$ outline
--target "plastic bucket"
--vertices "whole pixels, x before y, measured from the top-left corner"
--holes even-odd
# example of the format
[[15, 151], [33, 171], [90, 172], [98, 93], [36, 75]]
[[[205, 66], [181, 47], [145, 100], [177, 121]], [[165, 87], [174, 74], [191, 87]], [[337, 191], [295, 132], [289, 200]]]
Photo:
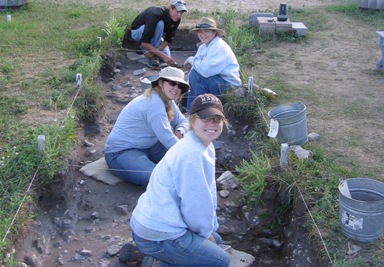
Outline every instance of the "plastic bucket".
[[366, 242], [370, 242], [379, 239], [384, 229], [384, 183], [372, 179], [364, 178], [351, 178], [340, 183], [339, 188], [339, 204], [340, 222], [342, 233], [347, 237], [357, 241]]
[[275, 138], [281, 143], [287, 143], [291, 145], [300, 145], [305, 143], [308, 139], [307, 127], [306, 114], [306, 106], [300, 102], [295, 103], [280, 105], [270, 110], [268, 113], [269, 118], [273, 119], [278, 121], [278, 132]]
[[147, 89], [151, 88], [151, 82], [158, 78], [158, 76], [156, 75], [150, 75], [148, 76], [144, 76], [140, 77], [140, 81], [141, 87], [142, 92], [146, 90]]

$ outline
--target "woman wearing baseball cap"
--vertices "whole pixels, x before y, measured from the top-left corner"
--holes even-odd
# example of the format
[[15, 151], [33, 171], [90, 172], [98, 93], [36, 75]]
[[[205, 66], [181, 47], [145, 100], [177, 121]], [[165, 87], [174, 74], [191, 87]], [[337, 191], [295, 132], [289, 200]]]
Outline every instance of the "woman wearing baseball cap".
[[156, 165], [162, 158], [168, 149], [177, 143], [188, 130], [188, 123], [186, 119], [179, 109], [175, 101], [179, 99], [181, 95], [188, 92], [189, 86], [185, 80], [183, 71], [173, 67], [166, 67], [160, 71], [158, 78], [152, 82], [152, 88], [145, 91], [143, 95], [137, 97], [127, 104], [120, 113], [114, 126], [106, 141], [105, 148], [105, 159], [109, 167], [116, 176], [126, 181], [139, 185], [147, 185], [152, 171]]
[[217, 193], [215, 177], [215, 151], [212, 141], [220, 136], [226, 121], [222, 105], [219, 99], [211, 94], [205, 94], [197, 97], [192, 104], [189, 118], [190, 131], [178, 142], [172, 147], [154, 169], [145, 193], [140, 197], [130, 220], [130, 224], [136, 246], [145, 257], [141, 266], [212, 266], [225, 267], [229, 266], [230, 256], [218, 245], [222, 243], [222, 239], [216, 232], [219, 226], [216, 213], [217, 203]]

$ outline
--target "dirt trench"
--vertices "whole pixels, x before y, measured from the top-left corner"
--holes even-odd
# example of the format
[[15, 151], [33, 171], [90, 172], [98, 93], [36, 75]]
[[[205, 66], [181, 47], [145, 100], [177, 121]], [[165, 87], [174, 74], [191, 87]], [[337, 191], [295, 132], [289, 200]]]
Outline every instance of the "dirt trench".
[[[104, 108], [95, 120], [85, 122], [72, 155], [68, 162], [68, 169], [57, 175], [50, 185], [37, 192], [36, 199], [38, 214], [33, 224], [27, 226], [25, 236], [17, 242], [16, 260], [30, 266], [126, 266], [118, 261], [120, 248], [127, 242], [132, 242], [128, 221], [138, 198], [146, 189], [125, 182], [114, 185], [108, 185], [86, 176], [78, 171], [82, 166], [103, 156], [103, 148], [106, 139], [121, 109], [133, 98], [141, 93], [139, 77], [132, 74], [133, 71], [145, 67], [141, 63], [127, 59], [125, 50], [120, 54], [106, 54], [100, 80], [106, 87]], [[320, 254], [321, 249], [316, 240], [309, 239], [303, 224], [306, 210], [299, 198], [292, 203], [279, 185], [269, 182], [259, 205], [249, 207], [242, 196], [240, 186], [233, 187], [218, 183], [218, 190], [226, 189], [230, 192], [226, 198], [219, 196], [219, 205], [218, 214], [220, 225], [219, 232], [225, 241], [237, 250], [246, 252], [254, 256], [256, 261], [250, 266], [312, 266], [326, 266], [327, 264]], [[220, 138], [220, 147], [217, 151], [217, 178], [228, 171], [233, 173], [242, 160], [251, 158], [250, 151], [257, 151], [256, 141], [247, 135], [254, 130], [254, 122], [244, 121], [240, 118], [229, 118], [231, 129], [223, 132]], [[192, 55], [195, 51], [196, 38], [187, 32], [179, 32], [171, 50], [178, 63], [182, 64], [187, 56]], [[159, 71], [147, 69], [145, 75], [156, 75]]]

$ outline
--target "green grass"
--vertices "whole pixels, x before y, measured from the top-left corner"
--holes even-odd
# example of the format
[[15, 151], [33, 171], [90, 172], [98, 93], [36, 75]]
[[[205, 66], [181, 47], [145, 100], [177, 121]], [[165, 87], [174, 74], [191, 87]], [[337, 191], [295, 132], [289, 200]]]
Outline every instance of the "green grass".
[[[380, 239], [371, 243], [356, 243], [363, 248], [364, 253], [369, 256], [359, 257], [348, 257], [345, 253], [346, 245], [355, 243], [342, 235], [340, 225], [339, 210], [338, 187], [341, 178], [346, 179], [350, 177], [363, 177], [357, 168], [351, 166], [340, 166], [331, 158], [327, 158], [323, 153], [322, 148], [315, 143], [307, 143], [302, 147], [313, 152], [307, 160], [300, 160], [291, 151], [289, 155], [289, 167], [281, 171], [275, 168], [265, 169], [266, 160], [259, 158], [267, 155], [270, 166], [279, 166], [280, 147], [277, 143], [270, 140], [264, 134], [264, 140], [259, 157], [251, 159], [249, 163], [244, 163], [236, 169], [241, 172], [239, 179], [242, 183], [245, 194], [250, 200], [257, 199], [260, 195], [261, 186], [263, 181], [259, 179], [261, 170], [267, 170], [263, 175], [274, 180], [290, 192], [291, 202], [301, 194], [310, 208], [312, 218], [307, 213], [307, 220], [306, 227], [309, 232], [309, 237], [315, 237], [318, 241], [318, 249], [327, 257], [325, 248], [319, 237], [319, 229], [332, 259], [333, 265], [337, 267], [348, 266], [379, 266], [382, 262], [382, 254], [384, 250], [384, 240]], [[329, 25], [322, 15], [324, 11], [337, 16], [344, 16], [352, 18], [379, 28], [383, 25], [384, 12], [360, 10], [356, 3], [312, 9], [289, 9], [290, 21], [303, 21], [310, 30], [307, 38], [310, 39], [314, 33], [327, 30]], [[235, 99], [227, 99], [226, 103], [228, 111], [237, 113], [244, 117], [257, 117], [269, 108], [289, 100], [303, 98], [303, 94], [313, 94], [313, 92], [303, 91], [286, 81], [282, 75], [276, 75], [265, 81], [264, 86], [272, 88], [278, 92], [284, 92], [284, 96], [271, 99], [265, 99], [261, 102], [257, 101], [258, 105], [249, 100], [243, 100], [239, 106]], [[293, 35], [275, 36], [258, 40], [253, 44], [266, 50], [270, 47], [284, 45], [284, 42], [299, 43], [307, 41], [303, 39], [296, 39]], [[279, 55], [271, 54], [267, 62], [263, 62], [264, 68], [269, 68], [280, 61]], [[344, 111], [350, 116], [376, 116], [372, 114], [361, 114], [355, 110], [352, 104]], [[260, 119], [256, 134], [267, 133], [267, 121]], [[249, 59], [249, 65], [241, 66], [249, 71], [254, 63]], [[251, 190], [252, 186], [256, 186], [256, 190]], [[263, 110], [255, 110], [256, 106]], [[258, 77], [251, 73], [247, 74]]]
[[[40, 4], [31, 1], [21, 9], [8, 11], [12, 18], [11, 24], [7, 25], [5, 21], [0, 20], [0, 34], [2, 41], [0, 45], [0, 102], [1, 106], [0, 119], [0, 260], [4, 259], [6, 251], [10, 248], [13, 236], [34, 214], [31, 204], [34, 190], [50, 182], [59, 171], [67, 167], [66, 160], [70, 154], [76, 135], [77, 121], [97, 113], [102, 101], [103, 86], [95, 82], [101, 65], [101, 54], [106, 49], [119, 49], [125, 22], [132, 19], [134, 12], [120, 12], [112, 15], [106, 9], [90, 8], [80, 5]], [[48, 118], [48, 122], [35, 124], [28, 120], [30, 114], [36, 113]], [[45, 135], [45, 148], [43, 152], [38, 152], [37, 135]], [[82, 73], [82, 85], [79, 92], [76, 87], [76, 73]], [[8, 266], [12, 266], [12, 259], [8, 259]], [[101, 37], [102, 43], [98, 41], [97, 37]]]

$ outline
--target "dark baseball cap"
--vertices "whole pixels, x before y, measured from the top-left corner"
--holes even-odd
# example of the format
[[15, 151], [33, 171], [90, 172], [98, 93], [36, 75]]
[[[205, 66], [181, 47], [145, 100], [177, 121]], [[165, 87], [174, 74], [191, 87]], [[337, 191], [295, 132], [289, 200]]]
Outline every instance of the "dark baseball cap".
[[204, 119], [213, 116], [218, 115], [224, 118], [225, 118], [222, 104], [219, 98], [212, 94], [202, 94], [204, 95], [200, 95], [195, 98], [191, 105], [190, 114], [191, 115], [195, 113], [201, 118]]

